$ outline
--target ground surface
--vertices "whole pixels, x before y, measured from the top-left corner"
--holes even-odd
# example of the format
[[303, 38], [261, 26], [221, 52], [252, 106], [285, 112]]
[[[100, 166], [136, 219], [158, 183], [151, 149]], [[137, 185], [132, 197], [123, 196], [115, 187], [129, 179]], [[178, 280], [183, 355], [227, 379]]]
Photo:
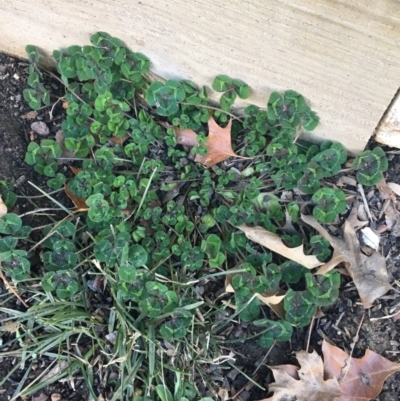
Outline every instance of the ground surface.
[[[315, 349], [320, 353], [322, 338], [328, 338], [330, 342], [343, 349], [349, 351], [362, 319], [365, 315], [353, 353], [353, 357], [361, 357], [366, 349], [370, 349], [395, 362], [400, 362], [400, 321], [395, 322], [391, 319], [370, 320], [390, 314], [391, 309], [400, 304], [400, 296], [398, 291], [391, 291], [374, 303], [373, 307], [366, 311], [362, 308], [357, 292], [349, 279], [343, 278], [340, 296], [335, 304], [323, 310], [325, 316], [315, 320], [310, 339], [310, 349]], [[22, 96], [27, 74], [27, 64], [0, 54], [0, 179], [15, 182], [18, 195], [37, 195], [29, 181], [45, 188], [45, 181], [28, 166], [24, 162], [25, 151], [32, 135], [30, 124], [35, 121], [44, 121], [50, 130], [50, 137], [54, 137], [62, 121], [63, 111], [59, 104], [53, 109], [53, 118], [49, 117], [48, 111], [39, 111], [37, 116], [32, 119], [22, 117], [30, 110]], [[266, 366], [294, 362], [293, 352], [307, 347], [309, 327], [296, 330], [291, 343], [279, 343], [271, 351], [265, 361], [265, 350], [259, 347], [256, 342], [232, 343], [230, 347], [236, 357], [236, 366], [265, 388], [273, 377]], [[18, 366], [19, 360], [7, 355], [12, 351], [0, 346], [0, 401], [12, 399], [17, 393], [18, 386], [24, 375], [26, 366]], [[78, 377], [73, 380], [55, 384], [26, 399], [34, 401], [59, 400], [86, 400], [88, 395], [83, 379]], [[228, 389], [234, 387], [237, 391], [241, 390], [240, 400], [255, 400], [265, 397], [267, 393], [253, 385], [241, 374], [232, 370], [228, 365], [209, 367], [218, 376], [222, 377], [222, 387]], [[388, 271], [392, 283], [400, 279], [400, 239], [389, 233], [384, 233], [381, 237], [381, 251], [387, 259]], [[394, 401], [400, 398], [400, 373], [393, 375], [385, 382], [382, 393], [377, 400], [384, 401]], [[387, 181], [400, 183], [400, 156], [394, 152], [388, 154], [390, 166], [387, 176]], [[35, 368], [26, 379], [26, 384], [33, 380], [52, 362], [48, 359], [39, 357], [33, 361]], [[233, 340], [252, 335], [251, 326], [239, 325], [226, 333], [227, 339]], [[34, 207], [28, 200], [21, 198], [17, 205], [16, 213], [22, 213]], [[375, 193], [367, 194], [372, 211], [380, 207]], [[46, 83], [56, 97], [61, 89], [58, 83], [50, 81]], [[23, 310], [23, 306], [14, 298], [6, 306], [10, 308]], [[37, 207], [52, 207], [45, 197], [35, 203]], [[0, 332], [1, 345], [14, 333]], [[10, 379], [2, 383], [5, 374], [16, 367], [15, 372]], [[69, 202], [61, 192], [53, 196], [63, 202]], [[6, 290], [0, 282], [0, 293], [5, 294]], [[222, 288], [214, 288], [215, 293]], [[261, 367], [254, 373], [262, 362]]]

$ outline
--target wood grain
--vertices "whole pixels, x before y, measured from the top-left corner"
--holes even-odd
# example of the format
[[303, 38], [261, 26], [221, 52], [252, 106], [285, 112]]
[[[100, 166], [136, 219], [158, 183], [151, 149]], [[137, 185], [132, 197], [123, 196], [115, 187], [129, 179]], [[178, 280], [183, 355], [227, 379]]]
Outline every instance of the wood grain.
[[142, 52], [151, 58], [155, 73], [166, 78], [188, 78], [199, 84], [210, 85], [214, 76], [221, 73], [245, 80], [254, 90], [251, 101], [264, 107], [271, 90], [294, 89], [303, 94], [322, 118], [316, 133], [319, 138], [342, 141], [351, 152], [362, 150], [373, 132], [399, 86], [400, 68], [400, 3], [395, 0], [381, 0], [374, 2], [367, 0], [262, 0], [194, 0], [184, 2], [180, 0], [68, 0], [0, 0], [0, 50], [23, 57], [25, 44], [36, 44], [49, 54], [54, 50], [74, 44], [89, 44], [89, 35], [98, 30], [106, 31], [124, 40], [133, 50]]

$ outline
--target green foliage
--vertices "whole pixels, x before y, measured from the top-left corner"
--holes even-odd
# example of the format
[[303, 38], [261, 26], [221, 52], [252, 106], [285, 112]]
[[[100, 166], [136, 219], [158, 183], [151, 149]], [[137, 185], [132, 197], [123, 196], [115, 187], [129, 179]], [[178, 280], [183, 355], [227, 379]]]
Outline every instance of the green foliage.
[[59, 298], [68, 298], [76, 294], [79, 289], [79, 285], [77, 279], [76, 273], [70, 270], [60, 270], [56, 272], [49, 272], [44, 275], [41, 281], [42, 286], [44, 290], [50, 292], [54, 291]]
[[11, 208], [15, 205], [17, 198], [16, 194], [13, 191], [13, 185], [3, 180], [0, 180], [0, 196], [5, 205], [10, 209]]
[[34, 142], [30, 142], [28, 146], [27, 152], [25, 158], [25, 162], [30, 165], [34, 165], [34, 169], [39, 173], [47, 176], [52, 177], [56, 176], [56, 172], [58, 168], [57, 162], [57, 158], [61, 157], [62, 153], [62, 150], [59, 144], [53, 140], [45, 139], [40, 141], [40, 145]]
[[346, 197], [343, 191], [338, 189], [326, 188], [320, 188], [312, 197], [312, 201], [316, 203], [313, 212], [314, 217], [319, 221], [325, 223], [329, 223], [333, 222], [338, 214], [344, 212], [346, 208]]
[[[120, 390], [119, 397], [145, 401], [156, 399], [185, 401], [198, 399], [196, 389], [178, 372], [188, 371], [186, 353], [199, 347], [205, 351], [200, 360], [211, 360], [220, 339], [213, 336], [223, 325], [218, 317], [224, 308], [219, 301], [209, 300], [209, 293], [219, 293], [226, 274], [235, 294], [223, 294], [236, 305], [235, 319], [255, 325], [261, 347], [270, 347], [275, 341], [290, 341], [294, 327], [303, 327], [309, 323], [318, 306], [330, 305], [338, 297], [339, 275], [333, 272], [321, 276], [294, 261], [284, 259], [251, 242], [237, 227], [243, 224], [261, 227], [280, 236], [288, 247], [304, 245], [307, 253], [315, 255], [322, 263], [331, 257], [330, 244], [318, 234], [308, 241], [306, 232], [298, 229], [300, 213], [313, 206], [313, 214], [322, 224], [331, 222], [346, 209], [346, 198], [341, 190], [332, 189], [332, 177], [339, 174], [348, 157], [342, 145], [327, 140], [318, 146], [303, 142], [299, 136], [303, 130], [314, 130], [319, 120], [301, 95], [292, 90], [271, 94], [266, 110], [249, 104], [243, 118], [232, 119], [231, 143], [239, 155], [254, 157], [224, 162], [207, 169], [195, 162], [195, 154], [204, 155], [208, 152], [207, 123], [212, 116], [221, 127], [227, 126], [235, 99], [247, 99], [251, 90], [243, 81], [219, 74], [214, 80], [211, 87], [221, 94], [219, 110], [209, 101], [206, 88], [187, 81], [151, 81], [149, 77], [150, 61], [146, 56], [130, 51], [122, 41], [104, 32], [98, 32], [91, 36], [91, 45], [70, 47], [53, 53], [61, 81], [65, 83], [66, 117], [61, 125], [65, 138], [63, 145], [75, 155], [73, 174], [68, 170], [58, 171], [62, 147], [51, 139], [29, 144], [25, 160], [38, 172], [48, 177], [47, 187], [57, 190], [65, 186], [71, 197], [79, 198], [80, 210], [72, 210], [60, 223], [52, 219], [33, 237], [17, 215], [10, 213], [0, 219], [0, 261], [3, 272], [21, 286], [27, 278], [29, 290], [39, 287], [38, 302], [42, 302], [43, 292], [36, 283], [40, 280], [48, 302], [68, 302], [72, 309], [93, 299], [105, 297], [111, 305], [101, 317], [95, 311], [89, 326], [116, 334], [115, 344], [103, 346], [105, 360], [117, 370], [122, 365], [121, 383], [135, 380], [132, 372], [137, 372], [145, 396], [135, 395], [128, 389]], [[34, 109], [50, 103], [50, 97], [41, 82], [42, 76], [38, 67], [39, 53], [35, 47], [28, 46], [30, 75], [24, 96]], [[374, 182], [388, 166], [383, 151], [378, 148], [358, 156], [353, 165], [360, 183]], [[287, 290], [284, 300], [285, 318], [276, 320], [263, 319], [263, 297], [279, 294]], [[169, 344], [186, 358], [176, 358], [174, 386], [159, 374], [170, 367], [163, 358]], [[182, 146], [177, 139], [177, 129], [195, 131], [198, 146]], [[0, 195], [10, 209], [16, 203], [11, 184], [0, 181]], [[42, 261], [31, 271], [29, 259], [32, 255], [27, 246], [32, 241]], [[97, 331], [92, 340], [103, 340]], [[300, 235], [287, 231], [294, 228]], [[199, 356], [191, 356], [195, 364]]]
[[363, 185], [369, 186], [377, 184], [382, 178], [382, 173], [388, 169], [388, 161], [386, 156], [381, 147], [376, 147], [372, 150], [367, 150], [359, 154], [354, 161], [352, 165], [353, 169], [357, 171], [356, 177], [358, 182]]
[[324, 262], [329, 259], [332, 253], [331, 249], [330, 248], [330, 243], [323, 237], [319, 235], [315, 235], [310, 238], [310, 243], [311, 249], [310, 247], [309, 254], [315, 255], [320, 262]]
[[158, 81], [152, 83], [148, 89], [146, 99], [149, 104], [156, 107], [157, 113], [162, 116], [169, 116], [175, 114], [179, 109], [179, 102], [185, 100], [185, 91], [180, 83], [174, 80], [169, 80], [164, 84]]
[[284, 299], [285, 320], [289, 323], [295, 326], [299, 327], [303, 327], [309, 324], [312, 317], [316, 312], [317, 307], [313, 296], [310, 292], [306, 291], [294, 291], [293, 289], [289, 289]]
[[331, 304], [336, 301], [339, 295], [340, 278], [340, 274], [335, 271], [331, 271], [323, 275], [313, 275], [307, 272], [305, 276], [307, 284], [307, 291], [315, 298], [315, 303], [319, 306], [326, 306]]
[[218, 75], [214, 80], [212, 84], [213, 89], [218, 92], [223, 92], [220, 99], [221, 110], [229, 111], [231, 107], [236, 100], [237, 96], [242, 99], [248, 99], [250, 92], [250, 88], [246, 83], [241, 80], [237, 79], [233, 79], [228, 76], [224, 75]]
[[268, 103], [267, 114], [269, 120], [275, 122], [272, 124], [280, 124], [283, 129], [291, 130], [301, 126], [307, 131], [311, 131], [315, 129], [319, 121], [318, 116], [310, 109], [302, 95], [292, 90], [288, 90], [282, 96], [280, 93], [276, 92], [271, 93]]
[[285, 321], [274, 321], [267, 319], [261, 319], [253, 322], [254, 325], [265, 328], [265, 332], [259, 338], [258, 342], [261, 347], [267, 348], [271, 346], [275, 341], [281, 342], [288, 341], [291, 339], [293, 333], [293, 329], [292, 325]]
[[222, 242], [219, 236], [214, 234], [210, 234], [201, 242], [201, 250], [207, 255], [210, 267], [215, 268], [221, 267], [224, 262], [226, 258], [223, 252], [221, 252]]
[[29, 63], [30, 61], [29, 70], [30, 73], [27, 82], [30, 87], [23, 90], [23, 97], [28, 103], [31, 108], [35, 110], [39, 109], [43, 105], [50, 105], [50, 94], [48, 91], [40, 81], [42, 77], [42, 73], [37, 65], [40, 59], [40, 55], [36, 47], [32, 45], [27, 45], [25, 49], [28, 55]]

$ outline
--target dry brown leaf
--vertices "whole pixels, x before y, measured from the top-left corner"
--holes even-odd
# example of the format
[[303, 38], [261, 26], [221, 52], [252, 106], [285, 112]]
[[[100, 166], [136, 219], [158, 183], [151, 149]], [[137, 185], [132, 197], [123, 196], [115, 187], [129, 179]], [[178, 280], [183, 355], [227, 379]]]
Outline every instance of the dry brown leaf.
[[387, 185], [397, 196], [400, 196], [400, 185], [396, 183], [390, 182], [388, 182]]
[[73, 166], [69, 166], [71, 171], [76, 175], [82, 170]]
[[395, 205], [394, 202], [390, 202], [388, 206], [386, 207], [385, 212], [385, 220], [387, 227], [390, 232], [391, 235], [396, 237], [400, 237], [400, 214]]
[[[225, 129], [217, 124], [213, 117], [210, 117], [208, 121], [208, 131], [209, 131], [205, 145], [209, 149], [205, 156], [196, 155], [195, 162], [199, 162], [208, 168], [231, 157], [235, 157], [249, 159], [238, 155], [232, 150], [231, 135], [232, 119], [230, 119]], [[193, 130], [188, 129], [182, 130], [177, 127], [174, 127], [162, 121], [158, 121], [159, 124], [166, 128], [174, 128], [176, 135], [176, 142], [182, 145], [193, 146], [198, 146], [197, 135]]]
[[302, 215], [302, 220], [307, 224], [311, 226], [330, 243], [334, 250], [332, 259], [319, 268], [318, 274], [324, 274], [341, 263], [343, 263], [347, 271], [352, 278], [360, 296], [364, 308], [369, 308], [376, 299], [383, 295], [393, 287], [389, 283], [386, 267], [386, 262], [384, 257], [376, 251], [369, 257], [361, 253], [360, 246], [355, 230], [348, 221], [345, 222], [344, 229], [344, 239], [333, 237], [311, 216]]
[[65, 183], [64, 185], [64, 189], [67, 196], [69, 197], [76, 207], [76, 212], [80, 212], [89, 210], [89, 208], [86, 204], [85, 201], [86, 199], [81, 198], [74, 195]]
[[21, 118], [26, 119], [32, 119], [37, 118], [35, 117], [39, 114], [38, 113], [37, 111], [30, 111], [26, 113], [21, 116]]
[[193, 147], [198, 145], [197, 139], [197, 135], [193, 130], [189, 129], [185, 129], [183, 130], [178, 127], [174, 126], [171, 125], [163, 121], [157, 121], [157, 123], [167, 129], [169, 128], [173, 128], [175, 132], [176, 137], [176, 141], [177, 143], [185, 146], [189, 146]]
[[269, 390], [274, 392], [274, 396], [260, 401], [282, 401], [286, 400], [309, 401], [369, 401], [378, 396], [382, 389], [383, 384], [388, 376], [400, 370], [400, 364], [394, 363], [368, 349], [363, 357], [358, 359], [352, 358], [344, 351], [324, 341], [322, 347], [324, 362], [315, 351], [310, 354], [302, 350], [295, 354], [301, 367], [290, 365], [283, 365], [270, 367], [274, 374], [275, 382], [269, 386]]
[[339, 382], [342, 395], [334, 401], [368, 401], [377, 397], [381, 391], [384, 382], [388, 376], [400, 370], [400, 364], [392, 362], [372, 351], [367, 349], [363, 358], [350, 358], [346, 352], [324, 341], [322, 346], [322, 350], [324, 357], [324, 375], [326, 379], [331, 379], [336, 378]]
[[117, 144], [122, 145], [129, 137], [129, 135], [125, 135], [121, 137], [113, 137], [109, 138], [109, 141], [115, 144]]
[[340, 386], [336, 378], [331, 378], [324, 381], [324, 368], [322, 359], [315, 351], [310, 354], [305, 351], [299, 351], [296, 355], [301, 368], [292, 365], [270, 366], [275, 378], [275, 383], [269, 385], [269, 390], [274, 392], [273, 396], [260, 401], [281, 401], [285, 400], [310, 401], [334, 401], [336, 397], [341, 396]]
[[237, 155], [236, 155], [232, 148], [231, 141], [231, 135], [232, 119], [229, 120], [228, 125], [224, 128], [220, 127], [211, 116], [208, 121], [208, 125], [209, 131], [205, 145], [209, 149], [205, 156], [196, 155], [195, 161], [200, 163], [208, 168], [230, 157], [242, 157]]
[[368, 224], [369, 222], [368, 220], [364, 221], [359, 220], [358, 217], [358, 208], [359, 207], [353, 206], [353, 207], [347, 220], [349, 221], [349, 222], [356, 231], [361, 228]]
[[244, 232], [247, 238], [273, 251], [310, 269], [323, 265], [314, 255], [305, 255], [303, 251], [303, 245], [295, 248], [289, 248], [283, 243], [281, 238], [277, 235], [268, 231], [263, 228], [258, 226], [252, 227], [245, 225], [237, 226], [237, 228]]
[[0, 217], [1, 217], [7, 214], [8, 210], [7, 206], [6, 206], [1, 197], [0, 195]]
[[390, 186], [386, 181], [384, 177], [382, 177], [382, 178], [376, 185], [376, 187], [380, 193], [382, 199], [387, 199], [396, 200], [396, 197], [394, 196], [392, 188]]

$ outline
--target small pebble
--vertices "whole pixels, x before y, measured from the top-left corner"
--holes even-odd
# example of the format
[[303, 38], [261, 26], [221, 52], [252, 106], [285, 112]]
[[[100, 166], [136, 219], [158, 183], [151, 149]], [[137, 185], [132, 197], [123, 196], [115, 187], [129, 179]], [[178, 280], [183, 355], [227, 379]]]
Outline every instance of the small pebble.
[[18, 74], [16, 72], [13, 76], [14, 79], [19, 80], [20, 78]]
[[39, 135], [41, 136], [45, 136], [49, 135], [50, 131], [46, 124], [43, 122], [42, 122], [38, 121], [40, 122], [35, 122], [31, 124], [31, 129]]

